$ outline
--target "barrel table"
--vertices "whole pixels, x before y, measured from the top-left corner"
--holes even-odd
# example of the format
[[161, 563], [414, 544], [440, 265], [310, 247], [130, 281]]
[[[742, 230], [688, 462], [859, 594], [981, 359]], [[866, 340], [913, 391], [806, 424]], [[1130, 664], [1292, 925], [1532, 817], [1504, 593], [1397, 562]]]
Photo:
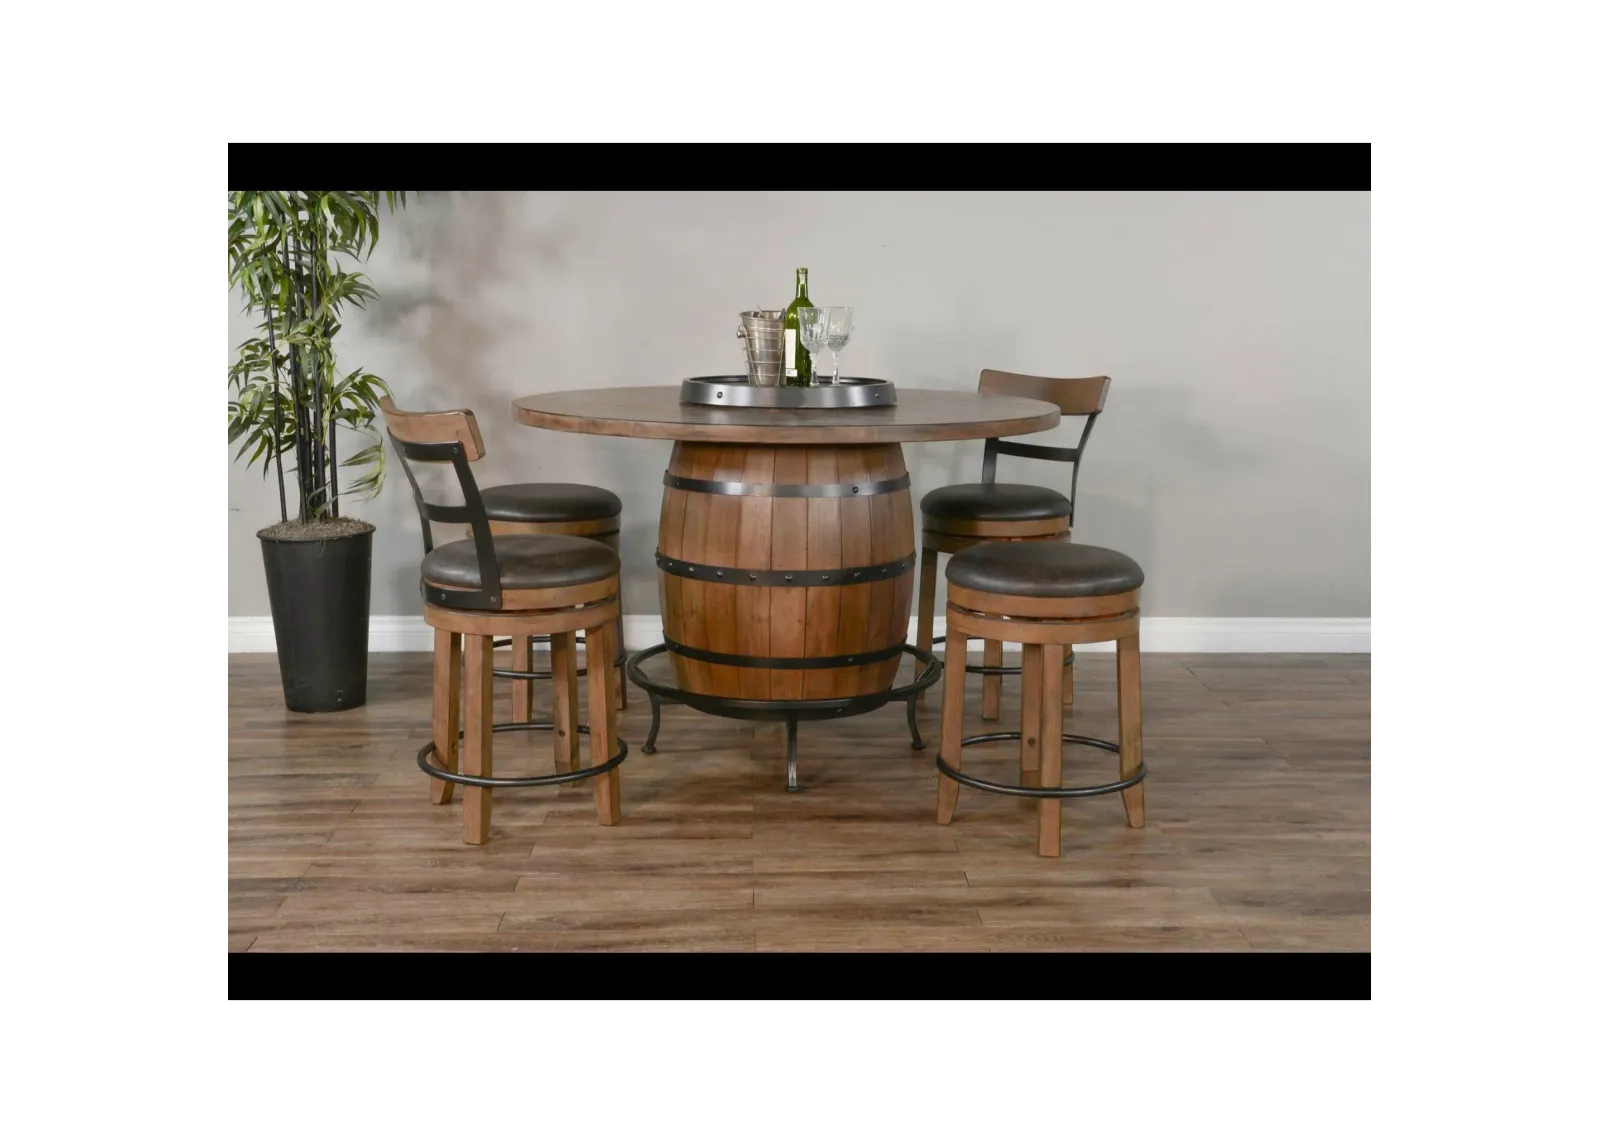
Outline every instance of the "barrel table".
[[[913, 499], [901, 443], [1018, 436], [1054, 427], [1061, 419], [1058, 407], [1035, 399], [899, 388], [896, 406], [834, 409], [754, 409], [681, 404], [676, 385], [556, 392], [519, 398], [512, 405], [520, 423], [556, 431], [676, 441], [665, 476], [656, 558], [665, 641], [630, 656], [627, 674], [651, 698], [653, 722], [644, 749], [653, 754], [662, 699], [726, 717], [784, 720], [788, 728], [788, 789], [798, 791], [797, 722], [848, 716], [904, 699], [914, 747], [921, 748], [913, 699], [939, 675], [937, 661], [906, 644], [916, 559]], [[671, 660], [676, 687], [665, 686], [644, 674], [643, 663], [663, 653]], [[925, 661], [910, 685], [893, 685], [905, 653]]]

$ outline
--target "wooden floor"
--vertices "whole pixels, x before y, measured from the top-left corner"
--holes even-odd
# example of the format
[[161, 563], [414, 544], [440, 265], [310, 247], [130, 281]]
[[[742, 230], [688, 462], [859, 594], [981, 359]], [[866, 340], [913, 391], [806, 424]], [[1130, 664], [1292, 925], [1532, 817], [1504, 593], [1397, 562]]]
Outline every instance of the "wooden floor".
[[[1009, 950], [1370, 949], [1369, 656], [1144, 655], [1147, 828], [1128, 830], [1117, 796], [1066, 801], [1061, 859], [1035, 856], [1035, 803], [963, 789], [953, 826], [934, 824], [938, 687], [921, 719], [928, 752], [910, 750], [902, 704], [854, 719], [801, 727], [801, 794], [785, 793], [782, 726], [719, 720], [677, 707], [665, 708], [658, 755], [641, 753], [650, 707], [635, 689], [620, 729], [633, 751], [622, 769], [623, 823], [600, 828], [587, 787], [496, 791], [491, 843], [471, 848], [460, 841], [460, 804], [432, 807], [414, 754], [429, 739], [429, 656], [374, 655], [367, 707], [329, 716], [286, 712], [272, 655], [230, 657], [229, 950]], [[1115, 739], [1114, 655], [1081, 654], [1070, 731]], [[496, 735], [497, 774], [550, 772], [548, 731]], [[964, 769], [1002, 781], [1017, 781], [1015, 743], [968, 748]], [[1071, 785], [1112, 780], [1115, 758], [1069, 744], [1064, 774]], [[968, 687], [967, 734], [1017, 725], [1017, 679], [1008, 677], [1000, 723], [980, 723], [978, 680]], [[501, 679], [497, 720], [509, 720], [508, 683]], [[548, 703], [546, 684], [536, 684], [537, 718]]]

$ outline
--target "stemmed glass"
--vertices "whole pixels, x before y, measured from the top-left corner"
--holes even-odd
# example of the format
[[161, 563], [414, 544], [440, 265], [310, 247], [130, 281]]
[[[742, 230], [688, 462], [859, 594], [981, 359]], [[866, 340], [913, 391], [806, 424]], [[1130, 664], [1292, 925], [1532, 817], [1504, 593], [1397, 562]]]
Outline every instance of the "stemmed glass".
[[812, 368], [811, 376], [796, 379], [800, 385], [809, 385], [814, 382], [816, 370], [816, 357], [826, 346], [828, 322], [827, 318], [828, 312], [827, 308], [811, 307], [802, 307], [796, 311], [799, 327], [799, 341], [811, 356]]
[[839, 376], [839, 352], [845, 348], [850, 340], [852, 329], [852, 307], [845, 306], [824, 307], [825, 319], [825, 343], [833, 357], [834, 371], [832, 383], [837, 384]]
[[813, 355], [813, 376], [815, 372], [815, 358], [825, 347], [832, 353], [834, 361], [833, 375], [830, 384], [837, 384], [839, 375], [839, 352], [849, 343], [852, 327], [852, 307], [844, 306], [804, 307], [797, 311], [801, 344]]

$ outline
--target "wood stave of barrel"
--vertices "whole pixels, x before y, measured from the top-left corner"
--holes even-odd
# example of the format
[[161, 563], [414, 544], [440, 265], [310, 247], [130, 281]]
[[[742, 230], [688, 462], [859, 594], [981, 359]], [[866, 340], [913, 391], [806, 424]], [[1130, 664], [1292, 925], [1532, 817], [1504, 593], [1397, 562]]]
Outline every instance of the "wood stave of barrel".
[[[664, 489], [658, 544], [663, 626], [668, 643], [724, 655], [780, 659], [863, 655], [860, 665], [818, 668], [728, 665], [670, 652], [678, 687], [692, 694], [761, 701], [839, 699], [881, 693], [892, 688], [902, 655], [873, 656], [905, 642], [915, 578], [915, 528], [909, 487], [857, 495], [801, 496], [737, 495], [669, 486]], [[668, 477], [749, 485], [858, 485], [903, 479], [907, 471], [899, 444], [836, 446], [731, 445], [677, 442], [667, 472]], [[800, 587], [748, 583], [748, 572], [822, 572], [900, 564], [864, 583], [840, 582]], [[687, 568], [730, 568], [729, 582], [709, 581], [687, 574]]]

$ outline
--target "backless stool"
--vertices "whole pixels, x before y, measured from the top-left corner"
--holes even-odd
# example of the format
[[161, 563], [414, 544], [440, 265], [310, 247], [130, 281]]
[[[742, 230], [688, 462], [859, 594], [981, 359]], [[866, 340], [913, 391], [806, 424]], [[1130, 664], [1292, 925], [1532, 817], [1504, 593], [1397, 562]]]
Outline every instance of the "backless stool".
[[[922, 545], [916, 648], [927, 652], [933, 645], [932, 627], [939, 553], [954, 554], [983, 543], [1068, 540], [1075, 517], [1076, 491], [1079, 468], [1091, 429], [1106, 403], [1110, 382], [1109, 377], [1063, 378], [1036, 377], [986, 369], [980, 372], [978, 392], [1033, 398], [1057, 405], [1063, 415], [1086, 418], [1076, 447], [1053, 447], [994, 439], [985, 442], [980, 483], [945, 486], [931, 490], [921, 499]], [[1068, 462], [1073, 466], [1068, 496], [1053, 488], [995, 482], [998, 455]], [[983, 677], [981, 717], [987, 721], [999, 718], [1001, 676], [1019, 674], [1019, 668], [1002, 666], [1002, 643], [985, 640], [983, 666], [973, 670]], [[1070, 707], [1073, 700], [1072, 653], [1068, 651], [1061, 700]]]
[[[1144, 825], [1141, 692], [1139, 648], [1139, 595], [1145, 574], [1128, 556], [1106, 548], [1070, 543], [984, 545], [957, 554], [948, 564], [946, 679], [938, 770], [937, 822], [950, 824], [961, 784], [987, 791], [1039, 799], [1038, 854], [1049, 857], [1060, 856], [1061, 799], [1121, 792], [1129, 827]], [[1023, 646], [1021, 730], [962, 737], [967, 639], [1019, 642]], [[1062, 732], [1063, 653], [1074, 644], [1116, 640], [1119, 743]], [[962, 746], [996, 741], [1021, 741], [1021, 786], [983, 781], [961, 773]], [[1092, 746], [1119, 755], [1120, 780], [1100, 786], [1061, 787], [1063, 742]]]
[[[601, 542], [620, 555], [619, 541], [621, 501], [613, 492], [596, 486], [567, 483], [522, 483], [484, 488], [482, 494], [490, 530], [493, 535], [578, 535]], [[496, 676], [513, 678], [511, 693], [513, 717], [532, 720], [532, 680], [554, 678], [555, 666], [552, 652], [552, 670], [548, 672], [532, 670], [533, 645], [548, 638], [528, 638], [495, 643], [497, 647], [510, 644], [513, 654], [512, 669], [495, 671]], [[615, 689], [618, 710], [625, 710], [627, 703], [624, 671], [626, 655], [620, 619], [612, 631], [612, 646], [616, 651], [610, 683]], [[586, 668], [577, 671], [580, 677], [588, 673]], [[583, 645], [586, 638], [578, 637], [578, 644]]]
[[[611, 632], [619, 620], [617, 552], [595, 540], [573, 535], [494, 535], [469, 463], [485, 455], [477, 423], [470, 410], [407, 414], [383, 402], [387, 430], [410, 477], [410, 461], [452, 464], [465, 504], [443, 505], [426, 502], [414, 477], [411, 481], [422, 525], [425, 556], [420, 567], [425, 621], [434, 629], [433, 738], [418, 754], [418, 766], [431, 777], [431, 801], [448, 804], [455, 784], [466, 785], [463, 839], [473, 845], [489, 841], [492, 789], [543, 786], [591, 779], [600, 824], [620, 821], [620, 786], [617, 769], [629, 751], [616, 734], [616, 692], [610, 671], [602, 670], [588, 686], [589, 725], [577, 725], [576, 632], [585, 630], [592, 663], [612, 662]], [[493, 723], [493, 645], [497, 636], [523, 641], [539, 635], [550, 639], [555, 693], [553, 720]], [[556, 772], [547, 776], [493, 777], [492, 737], [497, 731], [553, 729]], [[433, 547], [429, 521], [470, 524], [473, 538]], [[590, 737], [590, 766], [579, 769], [578, 735]]]

